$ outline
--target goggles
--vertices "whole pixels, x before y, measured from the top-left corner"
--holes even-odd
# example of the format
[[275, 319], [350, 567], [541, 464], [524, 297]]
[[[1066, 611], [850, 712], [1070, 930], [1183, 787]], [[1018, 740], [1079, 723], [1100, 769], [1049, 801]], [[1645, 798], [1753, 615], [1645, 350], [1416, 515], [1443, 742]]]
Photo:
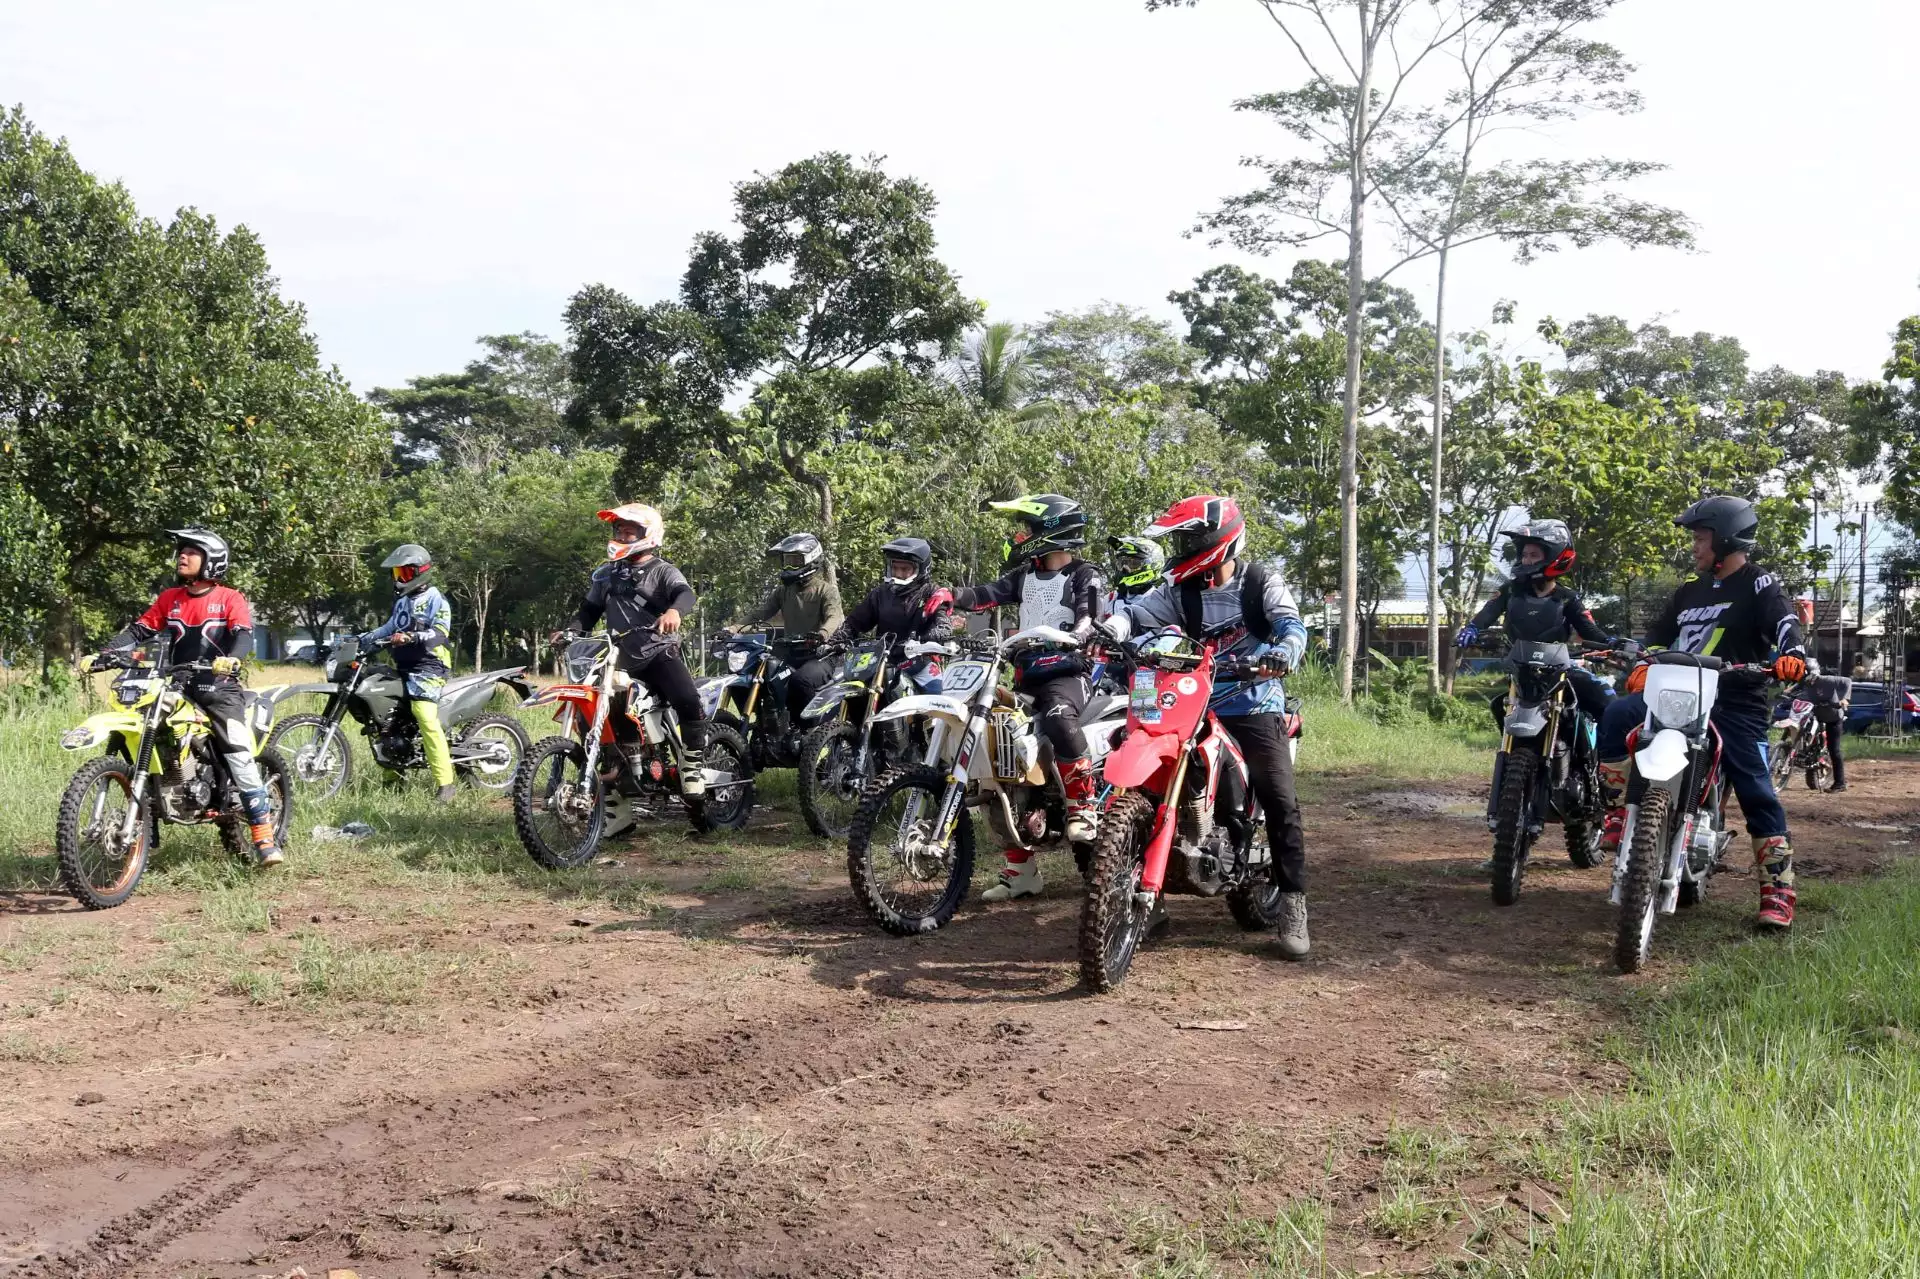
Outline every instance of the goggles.
[[399, 584], [407, 584], [413, 581], [430, 570], [431, 564], [424, 565], [401, 565], [393, 567], [392, 572], [394, 581]]

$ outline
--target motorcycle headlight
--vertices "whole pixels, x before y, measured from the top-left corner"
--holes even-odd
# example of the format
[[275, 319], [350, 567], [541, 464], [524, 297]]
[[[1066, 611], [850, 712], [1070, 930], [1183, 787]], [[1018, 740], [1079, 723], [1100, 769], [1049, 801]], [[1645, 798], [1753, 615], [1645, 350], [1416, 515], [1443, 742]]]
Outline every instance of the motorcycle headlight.
[[726, 663], [728, 671], [736, 674], [744, 671], [748, 665], [749, 654], [741, 650], [729, 650], [726, 655]]
[[328, 660], [324, 667], [323, 674], [324, 679], [329, 682], [339, 682], [343, 676], [345, 664], [345, 659], [336, 657]]
[[1700, 699], [1697, 692], [1670, 688], [1658, 691], [1654, 709], [1655, 720], [1660, 723], [1678, 728], [1691, 726], [1698, 718]]

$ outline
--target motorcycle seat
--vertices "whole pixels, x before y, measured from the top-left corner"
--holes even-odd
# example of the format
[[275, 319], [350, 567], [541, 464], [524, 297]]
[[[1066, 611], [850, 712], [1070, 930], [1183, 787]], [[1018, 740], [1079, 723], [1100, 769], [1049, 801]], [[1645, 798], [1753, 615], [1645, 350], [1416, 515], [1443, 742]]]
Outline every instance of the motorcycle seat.
[[490, 683], [505, 678], [518, 678], [524, 675], [526, 668], [522, 666], [483, 672], [451, 679], [444, 687], [442, 696], [479, 684]]
[[1091, 723], [1117, 716], [1125, 715], [1129, 699], [1124, 695], [1106, 694], [1097, 694], [1088, 701], [1082, 713], [1081, 719], [1083, 723]]

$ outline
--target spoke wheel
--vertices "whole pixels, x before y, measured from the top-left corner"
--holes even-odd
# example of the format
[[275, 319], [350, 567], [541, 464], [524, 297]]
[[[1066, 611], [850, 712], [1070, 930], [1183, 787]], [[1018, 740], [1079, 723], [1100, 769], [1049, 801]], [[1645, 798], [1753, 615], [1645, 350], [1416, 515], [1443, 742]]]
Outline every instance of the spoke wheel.
[[975, 845], [970, 811], [961, 808], [950, 842], [942, 843], [933, 829], [950, 781], [941, 770], [925, 765], [887, 771], [876, 779], [863, 796], [852, 822], [848, 845], [848, 877], [856, 899], [883, 930], [904, 937], [935, 931], [950, 921], [967, 894], [973, 872]]
[[1093, 851], [1091, 870], [1085, 885], [1078, 946], [1082, 983], [1093, 993], [1107, 993], [1117, 988], [1124, 980], [1153, 915], [1152, 904], [1138, 901], [1146, 848], [1152, 834], [1155, 807], [1151, 797], [1136, 791], [1124, 794], [1112, 804], [1104, 818]]
[[1778, 741], [1773, 745], [1769, 758], [1769, 770], [1773, 786], [1777, 792], [1784, 787], [1791, 772], [1797, 744], [1795, 730], [1784, 728]]
[[326, 800], [336, 795], [348, 785], [352, 770], [352, 747], [343, 725], [330, 723], [322, 715], [296, 715], [282, 720], [273, 730], [268, 746], [280, 752], [289, 765], [288, 781], [294, 792], [312, 801]]
[[848, 838], [861, 796], [861, 782], [851, 771], [858, 746], [858, 730], [851, 724], [836, 721], [817, 726], [808, 732], [801, 745], [797, 786], [799, 806], [810, 830], [819, 837], [835, 841]]
[[1511, 906], [1518, 901], [1532, 839], [1528, 817], [1529, 803], [1540, 758], [1530, 750], [1516, 750], [1508, 755], [1502, 775], [1502, 786], [1496, 813], [1491, 886], [1493, 902], [1499, 906]]
[[115, 756], [104, 756], [88, 762], [72, 778], [62, 796], [56, 823], [56, 849], [62, 886], [89, 910], [107, 909], [124, 903], [134, 892], [147, 864], [151, 824], [145, 811], [137, 815], [130, 840], [121, 838], [133, 800], [130, 765]]
[[515, 719], [502, 714], [486, 714], [477, 717], [464, 726], [459, 735], [459, 744], [476, 752], [485, 751], [484, 756], [458, 766], [457, 771], [471, 786], [503, 793], [512, 787], [521, 762], [530, 748], [529, 737], [524, 727]]
[[1649, 957], [1656, 918], [1664, 859], [1670, 847], [1671, 794], [1663, 790], [1650, 789], [1641, 803], [1627, 851], [1627, 862], [1621, 897], [1615, 947], [1615, 964], [1624, 974], [1638, 971]]
[[708, 722], [703, 766], [710, 772], [733, 779], [725, 782], [709, 782], [698, 814], [709, 829], [738, 830], [747, 824], [753, 807], [755, 792], [755, 784], [747, 746], [737, 729], [725, 723]]
[[587, 773], [585, 749], [571, 738], [554, 736], [537, 743], [525, 756], [514, 779], [513, 800], [516, 833], [533, 861], [548, 869], [564, 869], [586, 864], [597, 850], [606, 820], [605, 794], [600, 779]]
[[[291, 769], [283, 755], [270, 747], [256, 756], [256, 765], [268, 797], [275, 842], [284, 849], [291, 817]], [[249, 864], [256, 860], [250, 825], [242, 811], [228, 813], [220, 819], [219, 826], [223, 844], [230, 855]]]

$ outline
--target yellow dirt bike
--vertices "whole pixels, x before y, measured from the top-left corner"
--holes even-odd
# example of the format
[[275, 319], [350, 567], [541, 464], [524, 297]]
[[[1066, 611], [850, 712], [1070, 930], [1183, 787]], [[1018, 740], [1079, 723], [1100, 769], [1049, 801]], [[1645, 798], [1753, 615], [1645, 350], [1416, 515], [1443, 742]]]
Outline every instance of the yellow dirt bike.
[[[95, 714], [61, 736], [61, 747], [71, 752], [107, 748], [76, 771], [62, 794], [56, 821], [56, 849], [62, 884], [88, 909], [118, 907], [132, 895], [159, 840], [159, 824], [217, 824], [228, 852], [251, 863], [253, 842], [240, 797], [214, 741], [209, 718], [185, 696], [179, 684], [186, 677], [213, 669], [208, 662], [169, 664], [164, 644], [153, 658], [138, 650], [97, 656], [93, 670], [120, 669], [111, 686], [115, 708]], [[265, 746], [272, 727], [276, 689], [246, 690], [246, 715], [278, 839], [283, 842], [290, 817], [289, 771], [280, 753]]]

